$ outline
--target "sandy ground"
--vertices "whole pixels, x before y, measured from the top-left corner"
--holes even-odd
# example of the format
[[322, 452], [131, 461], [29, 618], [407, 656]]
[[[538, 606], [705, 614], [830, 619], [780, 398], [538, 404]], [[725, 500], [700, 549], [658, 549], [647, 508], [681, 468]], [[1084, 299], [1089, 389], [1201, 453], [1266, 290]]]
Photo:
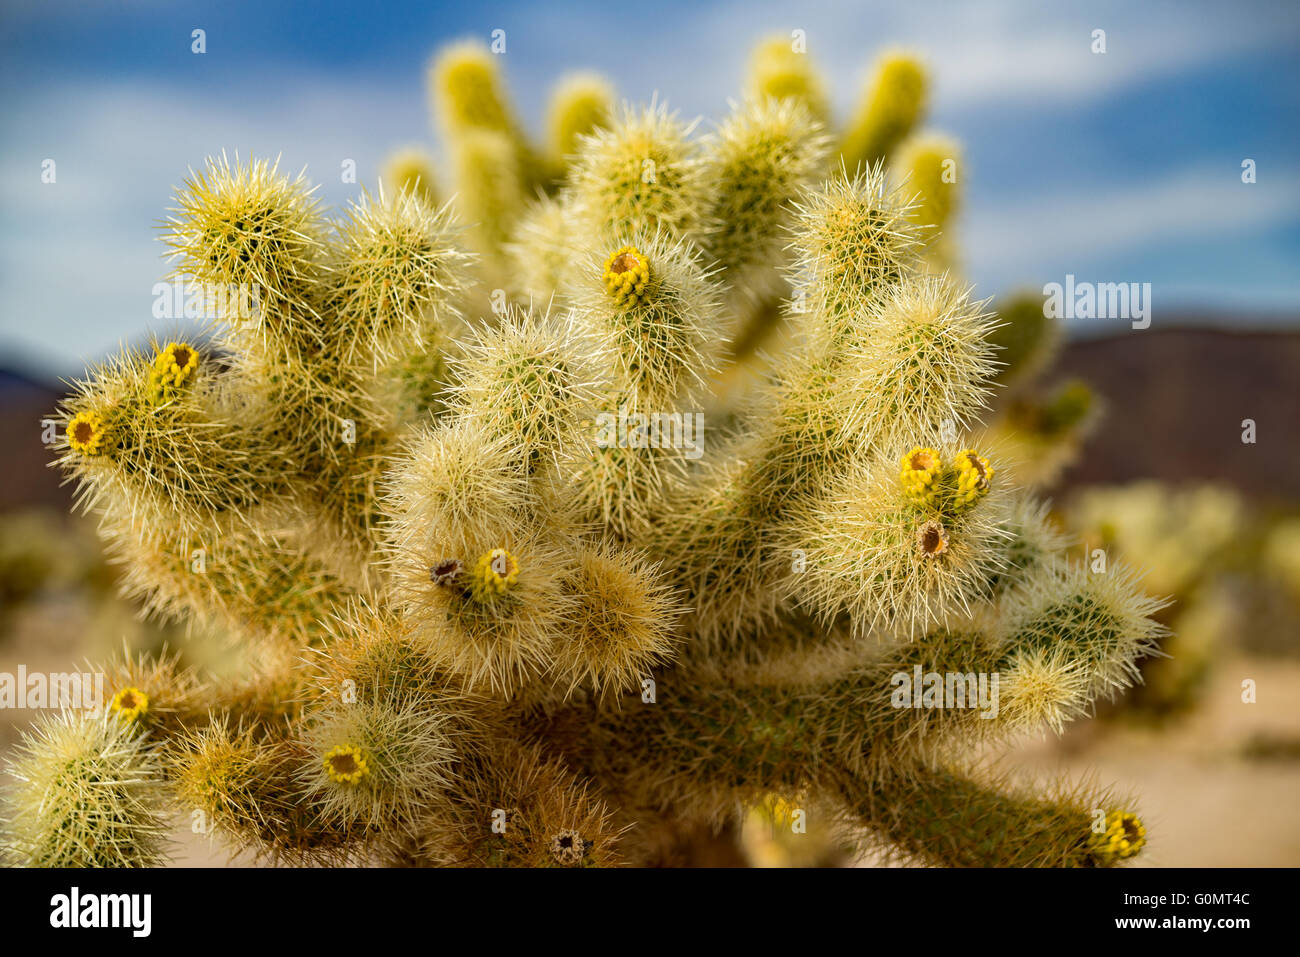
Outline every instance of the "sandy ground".
[[[1047, 742], [1018, 752], [1011, 763], [1029, 773], [1066, 773], [1075, 780], [1091, 771], [1103, 782], [1112, 782], [1138, 795], [1138, 808], [1148, 828], [1149, 845], [1135, 863], [1141, 866], [1300, 866], [1300, 677], [1300, 663], [1232, 658], [1219, 663], [1203, 694], [1200, 707], [1175, 726], [1161, 731], [1118, 726], [1099, 729], [1096, 723], [1081, 726], [1059, 742]], [[1242, 702], [1242, 680], [1256, 681], [1256, 703]], [[1268, 744], [1271, 754], [1251, 756]]]

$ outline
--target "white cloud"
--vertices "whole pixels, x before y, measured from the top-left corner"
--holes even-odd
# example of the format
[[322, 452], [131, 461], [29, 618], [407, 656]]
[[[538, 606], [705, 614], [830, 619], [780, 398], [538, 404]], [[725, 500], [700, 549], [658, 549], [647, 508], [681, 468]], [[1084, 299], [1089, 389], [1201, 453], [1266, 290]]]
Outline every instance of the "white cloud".
[[[1087, 191], [1038, 194], [1008, 203], [986, 206], [967, 215], [961, 237], [971, 272], [991, 283], [1043, 275], [1054, 278], [1083, 264], [1155, 244], [1211, 236], [1227, 240], [1300, 219], [1300, 169], [1271, 171], [1268, 183], [1242, 184], [1238, 168], [1226, 165], [1189, 167], [1155, 183], [1140, 183]], [[1136, 281], [1147, 277], [1131, 276], [1108, 278]]]
[[[553, 16], [546, 7], [513, 29], [528, 40], [515, 64], [531, 49], [568, 49], [570, 62], [588, 53], [616, 65], [620, 82], [633, 97], [668, 88], [677, 106], [707, 115], [718, 112], [742, 82], [746, 55], [757, 37], [799, 29], [806, 31], [810, 52], [827, 77], [839, 114], [844, 117], [857, 103], [872, 60], [881, 49], [900, 45], [925, 56], [934, 74], [934, 106], [944, 113], [977, 108], [1076, 103], [1111, 95], [1136, 82], [1256, 51], [1296, 43], [1298, 19], [1283, 8], [1245, 11], [1228, 5], [1093, 3], [1085, 7], [1006, 0], [971, 3], [916, 0], [908, 3], [790, 3], [786, 0], [736, 0], [675, 9], [671, 16], [646, 21], [627, 48], [601, 23]], [[1091, 53], [1092, 29], [1107, 30], [1107, 54]]]

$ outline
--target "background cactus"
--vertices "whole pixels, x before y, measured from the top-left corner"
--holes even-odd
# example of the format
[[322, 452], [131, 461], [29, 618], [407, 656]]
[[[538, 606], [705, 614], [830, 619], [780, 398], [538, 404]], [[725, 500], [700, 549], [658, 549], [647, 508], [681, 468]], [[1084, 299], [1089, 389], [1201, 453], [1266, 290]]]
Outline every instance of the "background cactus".
[[[956, 865], [1110, 866], [1134, 856], [1146, 840], [1143, 825], [1106, 791], [1061, 787], [1028, 795], [979, 766], [980, 749], [1054, 729], [1128, 686], [1164, 631], [1133, 575], [1117, 563], [1100, 575], [1067, 560], [1063, 538], [981, 435], [998, 366], [997, 317], [942, 265], [934, 246], [957, 193], [940, 175], [947, 144], [885, 164], [921, 117], [926, 77], [913, 59], [890, 56], [835, 158], [816, 72], [767, 43], [755, 56], [750, 96], [707, 137], [659, 103], [610, 109], [600, 83], [569, 84], [558, 97], [546, 154], [527, 143], [491, 54], [461, 45], [437, 59], [430, 80], [454, 171], [455, 205], [434, 206], [434, 174], [408, 156], [358, 205], [330, 222], [304, 182], [260, 161], [216, 160], [181, 187], [166, 236], [178, 274], [217, 289], [256, 288], [253, 315], [226, 314], [204, 336], [123, 355], [90, 375], [62, 407], [64, 466], [127, 572], [127, 586], [155, 614], [203, 623], [236, 639], [250, 659], [238, 681], [129, 662], [119, 669], [122, 698], [100, 724], [65, 717], [86, 753], [124, 755], [110, 771], [139, 843], [117, 863], [156, 862], [154, 800], [195, 813], [229, 843], [283, 862], [585, 866], [674, 861], [691, 834], [741, 825], [750, 809], [780, 807], [917, 859]], [[94, 822], [68, 813], [40, 832], [15, 829], [10, 848], [19, 863], [101, 863], [84, 838]], [[15, 763], [20, 808], [63, 786], [44, 773], [66, 736], [38, 732]], [[991, 708], [941, 706], [952, 675], [1001, 684]]]

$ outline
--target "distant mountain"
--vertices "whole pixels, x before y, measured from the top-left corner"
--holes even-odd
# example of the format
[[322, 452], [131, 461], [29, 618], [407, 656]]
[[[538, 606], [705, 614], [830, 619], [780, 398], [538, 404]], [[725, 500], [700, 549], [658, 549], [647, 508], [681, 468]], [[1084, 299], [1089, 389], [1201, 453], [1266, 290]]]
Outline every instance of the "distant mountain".
[[[1084, 484], [1123, 482], [1149, 476], [1168, 480], [1209, 479], [1231, 484], [1255, 501], [1300, 503], [1300, 332], [1233, 332], [1214, 329], [1155, 328], [1067, 344], [1051, 377], [1077, 376], [1088, 381], [1105, 402], [1105, 416], [1077, 463], [1065, 474], [1065, 489]], [[1255, 422], [1255, 444], [1242, 443], [1243, 421]]]
[[0, 478], [0, 511], [45, 505], [67, 509], [71, 502], [72, 486], [60, 486], [61, 476], [56, 470], [47, 466], [54, 454], [42, 444], [42, 419], [52, 413], [66, 391], [59, 383], [42, 381], [17, 370], [0, 368], [0, 446], [4, 451], [4, 463]]

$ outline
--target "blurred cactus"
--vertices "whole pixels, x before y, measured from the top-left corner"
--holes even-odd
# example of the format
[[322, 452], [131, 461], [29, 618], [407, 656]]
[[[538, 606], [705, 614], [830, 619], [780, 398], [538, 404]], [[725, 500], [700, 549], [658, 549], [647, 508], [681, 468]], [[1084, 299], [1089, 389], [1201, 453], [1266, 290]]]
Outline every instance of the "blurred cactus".
[[1026, 291], [1013, 295], [997, 309], [997, 322], [988, 339], [997, 351], [999, 366], [994, 378], [1000, 388], [1000, 398], [979, 442], [996, 449], [1021, 480], [1031, 487], [1044, 488], [1052, 486], [1080, 454], [1085, 441], [1105, 411], [1087, 383], [1077, 379], [1044, 383], [1041, 379], [1056, 357], [1063, 336], [1058, 322], [1045, 314], [1041, 295]]
[[557, 184], [563, 179], [570, 157], [577, 152], [581, 138], [608, 124], [614, 112], [615, 98], [613, 90], [601, 75], [590, 73], [575, 73], [562, 79], [553, 92], [548, 113], [548, 161], [551, 182]]
[[1285, 587], [1276, 573], [1285, 569], [1282, 544], [1296, 519], [1278, 521], [1257, 512], [1232, 489], [1210, 484], [1175, 486], [1155, 481], [1141, 481], [1124, 486], [1087, 488], [1074, 497], [1065, 513], [1070, 525], [1093, 556], [1139, 561], [1150, 570], [1145, 578], [1150, 588], [1173, 597], [1173, 603], [1156, 616], [1173, 630], [1163, 647], [1166, 654], [1142, 662], [1143, 684], [1119, 706], [1106, 714], [1111, 717], [1154, 722], [1180, 717], [1195, 707], [1215, 662], [1231, 651], [1254, 653], [1296, 653], [1295, 606], [1286, 602]]
[[1291, 596], [1300, 602], [1300, 518], [1292, 517], [1276, 522], [1269, 531], [1263, 549], [1263, 563], [1270, 576], [1283, 584]]
[[917, 192], [917, 200], [911, 216], [920, 229], [921, 236], [927, 241], [926, 261], [935, 271], [945, 272], [955, 268], [955, 251], [949, 225], [956, 215], [960, 202], [958, 183], [961, 164], [961, 147], [951, 138], [935, 133], [921, 133], [908, 138], [899, 148], [894, 166], [906, 178], [909, 188]]
[[1148, 567], [1146, 579], [1153, 590], [1166, 594], [1184, 594], [1190, 592], [1204, 574], [1241, 533], [1246, 523], [1246, 507], [1238, 495], [1229, 489], [1206, 484], [1177, 490], [1159, 482], [1147, 481], [1120, 487], [1086, 489], [1071, 506], [1071, 524], [1091, 546], [1111, 549]]
[[381, 178], [386, 188], [397, 193], [405, 192], [415, 194], [430, 207], [437, 207], [436, 180], [432, 160], [418, 150], [410, 149], [393, 154], [386, 164]]
[[791, 37], [777, 35], [765, 39], [757, 45], [751, 55], [749, 67], [748, 94], [752, 99], [759, 101], [766, 99], [793, 100], [803, 105], [814, 119], [825, 126], [830, 120], [829, 104], [823, 81], [814, 69], [812, 60], [803, 47]]
[[466, 42], [448, 47], [440, 53], [430, 69], [429, 79], [439, 118], [445, 133], [452, 142], [472, 130], [500, 133], [510, 145], [513, 165], [517, 167], [526, 187], [538, 182], [541, 172], [539, 161], [509, 101], [504, 77], [498, 67], [498, 59], [486, 47], [474, 42]]
[[[174, 667], [127, 660], [114, 668], [113, 782], [147, 781], [177, 807], [212, 823], [224, 840], [278, 862], [578, 866], [672, 861], [683, 836], [742, 826], [749, 809], [766, 806], [783, 823], [815, 813], [817, 833], [876, 834], [910, 857], [953, 865], [1111, 866], [1135, 854], [1145, 837], [1128, 804], [1093, 789], [1026, 794], [970, 765], [975, 752], [1062, 725], [1127, 687], [1163, 633], [1153, 601], [1119, 563], [1100, 576], [1064, 561], [1064, 541], [1001, 458], [971, 438], [986, 414], [997, 370], [996, 319], [962, 280], [930, 271], [913, 189], [881, 163], [918, 120], [924, 83], [912, 61], [892, 58], [848, 139], [857, 160], [825, 179], [828, 141], [807, 62], [760, 51], [760, 90], [708, 137], [660, 104], [624, 105], [598, 124], [565, 120], [576, 142], [563, 186], [550, 198], [525, 199], [542, 178], [487, 51], [459, 46], [438, 59], [432, 81], [474, 230], [464, 232], [405, 175], [329, 223], [304, 183], [267, 164], [217, 161], [181, 187], [167, 236], [179, 274], [210, 284], [254, 284], [258, 308], [248, 317], [227, 312], [204, 342], [162, 343], [95, 368], [58, 413], [66, 428], [59, 459], [126, 570], [126, 587], [157, 615], [210, 623], [236, 637], [250, 658], [241, 680], [203, 681]], [[797, 291], [780, 314], [794, 334], [721, 426], [700, 424], [726, 382], [755, 304], [729, 291], [741, 282], [780, 293], [783, 272]], [[97, 863], [88, 819], [66, 814], [60, 855], [18, 827], [23, 860]], [[17, 762], [18, 808], [38, 806], [60, 752], [46, 734]], [[140, 840], [130, 864], [156, 860], [151, 791], [126, 816]], [[80, 748], [102, 751], [102, 733], [66, 718]]]
[[1022, 480], [1036, 487], [1051, 486], [1081, 452], [1083, 443], [1101, 416], [1099, 405], [1090, 387], [1079, 379], [1069, 379], [1037, 392], [1024, 391], [1011, 393], [1001, 404], [981, 442], [998, 450], [1003, 459], [1011, 465]]
[[1000, 323], [989, 339], [999, 349], [998, 358], [1001, 364], [995, 379], [1007, 385], [1023, 382], [1040, 372], [1054, 356], [1060, 341], [1060, 330], [1058, 325], [1045, 315], [1042, 296], [1034, 292], [1023, 292], [1009, 298], [999, 309]]
[[898, 52], [881, 57], [864, 97], [846, 131], [841, 146], [841, 156], [845, 167], [851, 172], [857, 168], [889, 162], [898, 146], [922, 121], [926, 109], [928, 79], [923, 65], [914, 57], [906, 53]]

